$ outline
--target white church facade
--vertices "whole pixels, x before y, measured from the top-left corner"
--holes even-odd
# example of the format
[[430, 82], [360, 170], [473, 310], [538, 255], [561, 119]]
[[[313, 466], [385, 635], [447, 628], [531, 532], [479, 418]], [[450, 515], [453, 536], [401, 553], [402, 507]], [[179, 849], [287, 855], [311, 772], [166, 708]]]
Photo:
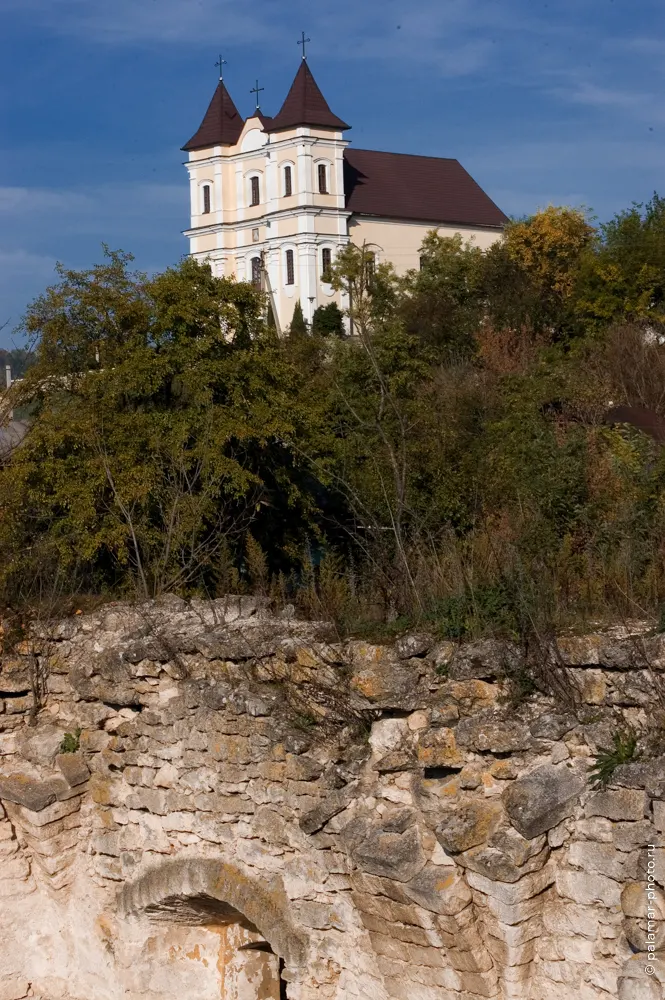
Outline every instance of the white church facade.
[[255, 282], [269, 295], [280, 330], [288, 328], [298, 299], [309, 322], [317, 308], [335, 300], [343, 308], [346, 304], [330, 285], [329, 272], [339, 250], [350, 242], [368, 246], [377, 262], [390, 261], [400, 274], [419, 266], [419, 251], [425, 235], [434, 228], [444, 235], [460, 234], [484, 249], [501, 236], [506, 217], [456, 160], [354, 149], [344, 137], [350, 127], [330, 110], [304, 58], [285, 102], [275, 118], [268, 118], [258, 109], [245, 121], [235, 106], [221, 78], [199, 129], [186, 145], [191, 201], [190, 252], [196, 259], [209, 261], [214, 274]]

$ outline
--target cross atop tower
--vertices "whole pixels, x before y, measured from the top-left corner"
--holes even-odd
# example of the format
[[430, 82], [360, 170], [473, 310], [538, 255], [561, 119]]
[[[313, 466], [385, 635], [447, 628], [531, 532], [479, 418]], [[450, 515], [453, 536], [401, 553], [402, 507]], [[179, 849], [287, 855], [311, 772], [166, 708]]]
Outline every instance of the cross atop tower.
[[256, 110], [260, 110], [260, 105], [259, 94], [266, 89], [259, 86], [259, 82], [257, 78], [255, 88], [251, 89], [250, 92], [252, 94], [256, 94]]
[[227, 60], [223, 59], [221, 53], [218, 60], [215, 65], [219, 68], [219, 80], [223, 82], [223, 67], [227, 64]]
[[303, 60], [306, 60], [306, 47], [307, 43], [311, 42], [310, 38], [305, 36], [304, 30], [300, 39], [297, 44], [302, 47], [303, 52], [302, 56]]

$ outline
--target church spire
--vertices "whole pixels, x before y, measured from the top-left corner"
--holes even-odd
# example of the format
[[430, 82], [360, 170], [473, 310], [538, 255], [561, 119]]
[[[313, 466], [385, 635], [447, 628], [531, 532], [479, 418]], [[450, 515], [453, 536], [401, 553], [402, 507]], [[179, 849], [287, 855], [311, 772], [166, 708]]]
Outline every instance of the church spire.
[[235, 145], [239, 139], [244, 125], [244, 121], [234, 104], [227, 90], [222, 78], [222, 70], [225, 62], [220, 55], [220, 79], [214, 95], [201, 124], [197, 132], [181, 149], [188, 151], [211, 147], [218, 145]]
[[351, 127], [332, 112], [316, 82], [305, 58], [303, 58], [291, 88], [282, 107], [270, 124], [271, 132], [303, 126], [309, 126], [344, 131]]

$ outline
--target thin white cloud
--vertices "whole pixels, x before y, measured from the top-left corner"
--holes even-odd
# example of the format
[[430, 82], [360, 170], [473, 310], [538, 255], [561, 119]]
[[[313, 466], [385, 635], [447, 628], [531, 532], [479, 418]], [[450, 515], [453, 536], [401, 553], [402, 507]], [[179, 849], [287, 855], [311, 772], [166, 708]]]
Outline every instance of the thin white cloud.
[[145, 42], [154, 43], [183, 43], [208, 40], [217, 35], [228, 44], [243, 41], [248, 38], [259, 39], [267, 37], [268, 25], [253, 9], [232, 0], [97, 0], [0, 0], [0, 13], [17, 12], [58, 34], [82, 36], [89, 40], [111, 44]]
[[85, 210], [91, 207], [92, 203], [89, 197], [79, 192], [50, 190], [48, 189], [11, 186], [0, 187], [0, 214], [5, 215], [16, 213], [23, 215], [38, 213], [67, 213]]
[[626, 112], [635, 118], [655, 124], [665, 122], [665, 111], [659, 93], [642, 90], [604, 86], [593, 81], [581, 79], [573, 82], [567, 87], [556, 88], [555, 93], [570, 102], [591, 107], [608, 109], [614, 112]]
[[56, 259], [50, 256], [37, 254], [24, 249], [16, 249], [8, 250], [0, 248], [0, 279], [5, 281], [18, 275], [38, 275], [40, 278], [54, 273]]
[[187, 184], [184, 180], [182, 185], [131, 183], [106, 183], [74, 190], [59, 190], [24, 187], [0, 187], [0, 215], [5, 230], [13, 224], [30, 228], [35, 225], [47, 232], [51, 224], [66, 222], [67, 234], [84, 233], [97, 235], [102, 242], [118, 232], [141, 233], [150, 219], [159, 218], [163, 213], [172, 214], [182, 209], [184, 219], [188, 202]]

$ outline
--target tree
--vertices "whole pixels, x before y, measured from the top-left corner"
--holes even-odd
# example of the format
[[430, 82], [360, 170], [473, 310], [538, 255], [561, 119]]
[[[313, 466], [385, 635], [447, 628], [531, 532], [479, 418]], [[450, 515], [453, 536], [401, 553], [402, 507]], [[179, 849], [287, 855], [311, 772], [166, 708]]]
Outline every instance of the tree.
[[309, 332], [309, 326], [305, 320], [300, 300], [298, 300], [295, 305], [294, 311], [289, 330], [289, 335], [294, 338], [306, 336]]
[[319, 306], [315, 311], [313, 316], [312, 329], [313, 334], [324, 337], [331, 336], [342, 337], [345, 333], [344, 328], [343, 315], [336, 302], [332, 302], [325, 306]]
[[30, 306], [25, 323], [26, 333], [39, 339], [36, 362], [20, 385], [21, 398], [37, 406], [29, 436], [0, 472], [2, 580], [6, 593], [15, 593], [23, 579], [47, 569], [82, 577], [87, 588], [124, 592], [137, 588], [142, 595], [214, 586], [216, 561], [224, 548], [243, 550], [249, 525], [259, 545], [266, 539], [274, 562], [303, 543], [317, 509], [288, 441], [295, 432], [290, 400], [296, 397], [299, 374], [262, 323], [263, 299], [250, 285], [212, 276], [209, 267], [189, 259], [153, 278], [129, 271], [129, 256], [111, 252], [104, 263], [84, 272], [60, 269], [61, 281]]
[[550, 207], [526, 219], [514, 222], [507, 226], [504, 239], [508, 253], [526, 273], [532, 277], [542, 294], [554, 294], [566, 299], [571, 296], [575, 288], [576, 274], [583, 256], [593, 245], [596, 235], [596, 231], [582, 210], [565, 207]]
[[576, 288], [577, 307], [585, 322], [590, 323], [597, 329], [614, 321], [633, 321], [643, 319], [661, 327], [665, 325], [665, 200], [656, 194], [646, 205], [636, 204], [600, 227], [600, 237], [594, 253], [589, 253], [584, 257]]
[[459, 357], [471, 355], [475, 349], [474, 338], [486, 307], [481, 294], [484, 259], [483, 251], [473, 244], [464, 241], [461, 236], [443, 237], [433, 231], [426, 236], [421, 249], [421, 270], [409, 273], [404, 284], [400, 312], [407, 330], [441, 353]]

